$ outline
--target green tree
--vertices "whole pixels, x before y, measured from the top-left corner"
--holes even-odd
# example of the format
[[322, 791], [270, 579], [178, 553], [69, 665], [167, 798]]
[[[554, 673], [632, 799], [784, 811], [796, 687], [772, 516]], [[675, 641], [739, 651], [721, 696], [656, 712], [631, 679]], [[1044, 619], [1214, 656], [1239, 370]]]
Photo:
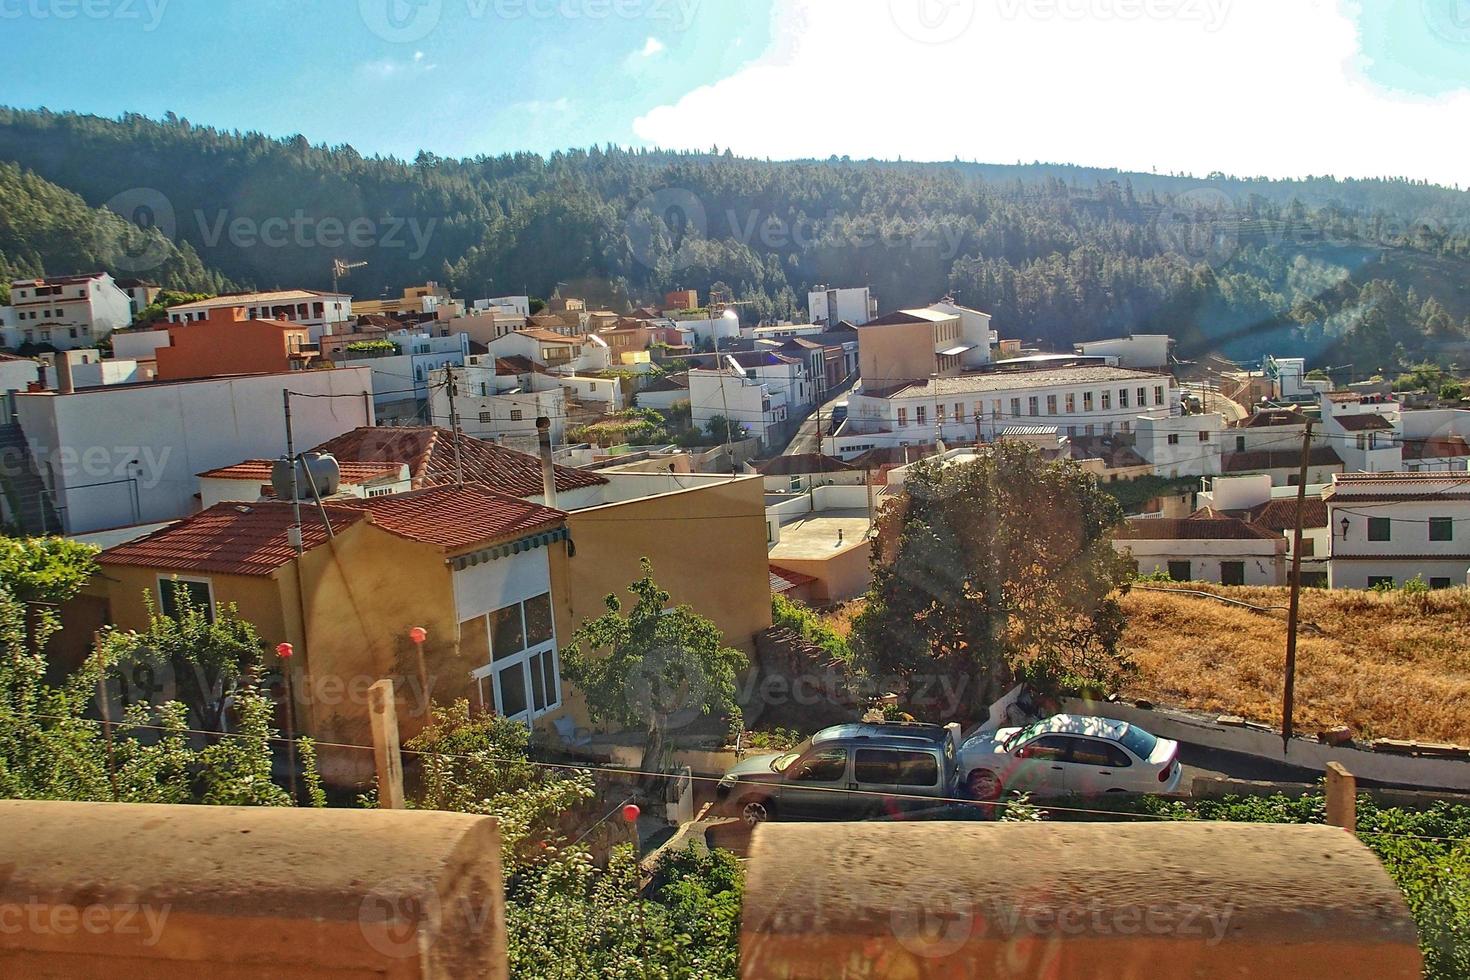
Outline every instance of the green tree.
[[563, 674], [584, 694], [593, 720], [645, 731], [645, 745], [640, 771], [664, 764], [664, 745], [668, 727], [676, 719], [684, 724], [700, 715], [722, 714], [738, 725], [742, 715], [736, 699], [736, 674], [747, 666], [745, 655], [726, 646], [722, 632], [711, 622], [686, 605], [668, 608], [670, 594], [656, 584], [649, 559], [641, 559], [642, 576], [628, 587], [637, 602], [625, 615], [622, 600], [614, 593], [605, 597], [606, 613], [581, 625], [562, 654]]
[[74, 597], [89, 580], [96, 570], [95, 557], [99, 551], [98, 547], [59, 537], [18, 538], [0, 538], [0, 581], [13, 597], [22, 602], [38, 602], [58, 605]]
[[985, 449], [975, 460], [947, 465], [929, 459], [917, 465], [906, 480], [903, 493], [879, 518], [872, 558], [873, 580], [864, 609], [854, 621], [853, 639], [860, 662], [874, 675], [908, 681], [910, 703], [925, 714], [971, 717], [1018, 678], [1045, 690], [1114, 685], [1129, 671], [1129, 662], [1119, 648], [1124, 620], [1114, 594], [1130, 580], [1129, 564], [1111, 547], [1110, 532], [1121, 520], [1120, 507], [1071, 461], [1047, 463], [1035, 448], [1005, 441]]

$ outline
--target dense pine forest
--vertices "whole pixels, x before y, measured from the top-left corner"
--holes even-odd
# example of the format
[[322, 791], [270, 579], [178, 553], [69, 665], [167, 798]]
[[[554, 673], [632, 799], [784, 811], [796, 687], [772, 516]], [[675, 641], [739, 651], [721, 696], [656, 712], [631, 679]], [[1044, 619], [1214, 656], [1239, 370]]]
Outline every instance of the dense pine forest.
[[1237, 358], [1304, 354], [1318, 364], [1355, 364], [1359, 375], [1426, 358], [1464, 359], [1470, 337], [1470, 192], [1402, 180], [1276, 180], [1131, 173], [1063, 165], [750, 160], [717, 149], [697, 154], [601, 147], [553, 154], [447, 159], [424, 152], [411, 162], [362, 155], [353, 149], [202, 127], [171, 116], [163, 120], [0, 109], [0, 276], [67, 273], [99, 267], [190, 291], [330, 285], [332, 258], [367, 261], [343, 286], [359, 297], [374, 297], [426, 279], [448, 281], [459, 296], [563, 292], [621, 309], [673, 289], [729, 284], [744, 318], [802, 317], [809, 286], [870, 284], [883, 309], [932, 301], [945, 294], [993, 313], [1002, 335], [1055, 346], [1130, 330], [1170, 333], [1186, 355], [1215, 351]]

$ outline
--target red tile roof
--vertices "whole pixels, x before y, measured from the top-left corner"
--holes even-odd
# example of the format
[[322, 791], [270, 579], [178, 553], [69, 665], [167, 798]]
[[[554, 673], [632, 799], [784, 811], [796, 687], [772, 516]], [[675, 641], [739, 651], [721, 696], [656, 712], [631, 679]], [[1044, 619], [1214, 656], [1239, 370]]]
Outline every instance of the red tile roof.
[[779, 566], [771, 564], [768, 569], [772, 594], [780, 594], [796, 589], [803, 585], [816, 581], [815, 577]]
[[1281, 536], [1232, 517], [1193, 517], [1181, 519], [1149, 518], [1131, 518], [1115, 532], [1115, 538], [1121, 540], [1268, 540], [1285, 543]]
[[[361, 485], [381, 478], [397, 476], [403, 464], [394, 462], [363, 462], [338, 460], [342, 485]], [[227, 479], [267, 483], [271, 481], [273, 460], [247, 460], [236, 464], [207, 471], [197, 474], [201, 478]]]
[[1365, 413], [1363, 414], [1337, 415], [1331, 416], [1343, 429], [1353, 432], [1375, 430], [1388, 430], [1393, 428], [1392, 423], [1382, 416], [1375, 413]]
[[[1247, 473], [1270, 469], [1288, 468], [1295, 469], [1300, 466], [1300, 450], [1286, 450], [1274, 451], [1254, 450], [1250, 451], [1226, 453], [1222, 455], [1221, 468], [1224, 473]], [[1313, 447], [1309, 454], [1309, 465], [1316, 467], [1344, 465], [1342, 459], [1332, 447]]]
[[[333, 454], [339, 461], [407, 463], [414, 489], [451, 484], [456, 481], [455, 436], [450, 430], [436, 427], [383, 427], [358, 427], [316, 447], [314, 451]], [[520, 497], [540, 496], [542, 491], [541, 464], [539, 457], [460, 434], [458, 440], [465, 481], [482, 484], [490, 489]], [[560, 492], [605, 484], [608, 480], [591, 472], [570, 467], [556, 466], [556, 488]]]
[[[295, 554], [286, 534], [293, 521], [293, 508], [283, 501], [252, 504], [221, 503], [153, 533], [101, 552], [98, 564], [146, 567], [166, 571], [247, 575], [268, 575], [291, 561]], [[308, 550], [321, 546], [327, 539], [326, 530], [315, 507], [302, 509], [304, 545]], [[363, 519], [363, 513], [329, 503], [325, 509], [337, 533]]]
[[[1297, 502], [1295, 498], [1277, 498], [1252, 509], [1250, 521], [1255, 526], [1278, 532], [1293, 530], [1296, 525]], [[1302, 505], [1302, 527], [1307, 528], [1322, 528], [1328, 525], [1328, 513], [1326, 501], [1319, 496], [1308, 495]]]
[[1462, 437], [1457, 435], [1428, 437], [1424, 439], [1404, 439], [1402, 456], [1406, 460], [1415, 460], [1464, 457], [1470, 455], [1470, 444]]
[[[246, 505], [222, 503], [146, 536], [104, 551], [98, 558], [99, 564], [144, 567], [166, 571], [265, 576], [290, 562], [295, 553], [286, 534], [294, 519], [292, 506], [286, 502], [270, 501]], [[324, 505], [336, 533], [367, 519], [390, 534], [439, 547], [446, 553], [562, 525], [566, 514], [475, 485], [435, 487], [406, 494]], [[316, 507], [302, 507], [303, 543], [307, 551], [322, 546], [328, 537]]]

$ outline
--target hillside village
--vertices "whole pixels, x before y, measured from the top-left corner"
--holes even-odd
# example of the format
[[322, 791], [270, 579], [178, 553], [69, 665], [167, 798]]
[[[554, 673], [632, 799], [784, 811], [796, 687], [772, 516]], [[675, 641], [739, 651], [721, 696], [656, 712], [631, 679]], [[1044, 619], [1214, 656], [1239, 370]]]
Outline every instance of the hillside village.
[[[521, 727], [541, 754], [603, 772], [684, 774], [657, 825], [687, 834], [732, 802], [736, 824], [764, 824], [776, 804], [742, 796], [741, 768], [833, 721], [915, 725], [943, 744], [947, 730], [914, 719], [922, 673], [871, 678], [855, 665], [849, 639], [892, 575], [898, 527], [950, 477], [986, 463], [1060, 475], [1116, 508], [1103, 537], [1101, 609], [1119, 603], [1121, 669], [1033, 692], [1071, 715], [1155, 734], [1224, 762], [1164, 758], [1155, 790], [1190, 798], [1192, 780], [1310, 779], [1345, 758], [1365, 780], [1422, 789], [1470, 791], [1470, 748], [1460, 747], [1467, 678], [1459, 653], [1470, 568], [1470, 404], [1454, 377], [1357, 379], [1293, 357], [1257, 363], [1180, 359], [1167, 335], [1138, 334], [1043, 351], [1006, 338], [988, 314], [940, 296], [928, 307], [884, 311], [866, 286], [812, 290], [806, 323], [749, 322], [727, 291], [680, 290], [627, 311], [595, 309], [574, 296], [459, 298], [434, 281], [376, 300], [300, 288], [193, 298], [104, 273], [12, 281], [3, 328], [0, 519], [15, 538], [80, 546], [88, 571], [47, 614], [57, 617], [40, 642], [48, 675], [81, 675], [116, 637], [153, 635], [167, 619], [206, 630], [239, 622], [276, 655], [264, 710], [293, 737], [312, 740], [310, 778], [335, 795], [373, 788], [385, 807], [404, 803], [384, 749], [440, 737], [446, 707]], [[646, 733], [629, 724], [628, 691], [668, 681], [621, 678], [619, 710], [608, 707], [607, 677], [582, 658], [610, 614], [638, 616], [646, 601], [693, 616], [723, 679], [684, 684]], [[1304, 591], [1297, 736], [1277, 746], [1283, 615], [1294, 574]], [[1010, 683], [934, 709], [992, 732], [1034, 694]], [[1067, 524], [1072, 514], [1039, 512], [986, 533], [1040, 537], [1030, 518]], [[300, 758], [292, 748], [264, 763], [296, 791]], [[1001, 799], [973, 775], [947, 795]], [[904, 587], [943, 601], [943, 585], [920, 577]], [[1382, 640], [1407, 615], [1423, 627], [1409, 636]], [[235, 723], [222, 700], [211, 709], [222, 733]], [[813, 702], [770, 694], [820, 686]], [[633, 838], [652, 833], [632, 806]]]

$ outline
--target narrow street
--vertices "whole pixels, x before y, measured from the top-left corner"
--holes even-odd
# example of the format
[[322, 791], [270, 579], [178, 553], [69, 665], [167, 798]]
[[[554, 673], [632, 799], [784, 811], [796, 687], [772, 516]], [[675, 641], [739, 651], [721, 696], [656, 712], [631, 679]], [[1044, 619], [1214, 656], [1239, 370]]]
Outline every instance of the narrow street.
[[849, 381], [839, 385], [834, 394], [830, 394], [828, 399], [801, 424], [784, 450], [782, 455], [793, 455], [818, 452], [817, 437], [817, 425], [821, 422], [823, 435], [827, 434], [830, 428], [830, 419], [834, 407], [847, 399], [853, 382]]

